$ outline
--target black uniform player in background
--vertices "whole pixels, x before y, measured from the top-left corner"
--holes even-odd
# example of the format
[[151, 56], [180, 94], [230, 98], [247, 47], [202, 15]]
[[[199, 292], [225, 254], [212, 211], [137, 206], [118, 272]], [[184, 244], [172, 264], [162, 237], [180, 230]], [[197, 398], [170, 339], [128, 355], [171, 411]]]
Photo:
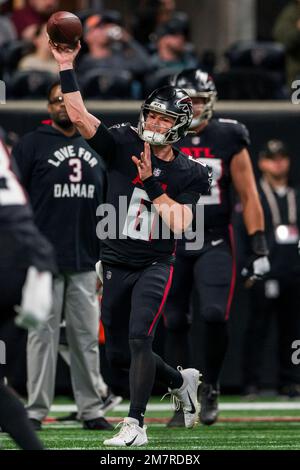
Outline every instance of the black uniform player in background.
[[13, 357], [15, 345], [10, 342], [5, 333], [9, 323], [13, 321], [16, 315], [15, 306], [20, 305], [16, 323], [24, 327], [35, 327], [45, 322], [50, 311], [52, 298], [52, 274], [55, 270], [54, 256], [51, 247], [34, 226], [32, 213], [27, 203], [27, 198], [12, 168], [12, 163], [4, 145], [0, 140], [0, 330], [1, 352], [5, 352], [6, 357], [0, 357], [0, 426], [3, 431], [8, 433], [23, 450], [41, 450], [43, 446], [36, 436], [22, 404], [5, 384], [5, 377], [9, 371], [10, 361], [4, 359]]
[[[204, 214], [204, 247], [200, 250], [185, 251], [183, 243], [179, 243], [172, 287], [165, 310], [165, 316], [167, 329], [166, 350], [166, 360], [172, 364], [179, 363], [185, 365], [189, 363], [188, 329], [190, 325], [189, 312], [191, 291], [194, 285], [196, 294], [196, 315], [200, 314], [204, 320], [205, 326], [204, 382], [201, 388], [201, 404], [200, 421], [205, 424], [213, 424], [217, 418], [219, 387], [218, 380], [228, 344], [228, 321], [235, 282], [234, 250], [232, 237], [230, 193], [232, 182], [242, 202], [245, 225], [251, 240], [253, 255], [247, 267], [247, 275], [253, 279], [268, 270], [267, 249], [264, 233], [264, 218], [257, 191], [248, 150], [249, 138], [247, 129], [239, 122], [227, 119], [212, 119], [213, 107], [216, 97], [216, 89], [211, 77], [199, 70], [188, 70], [181, 73], [173, 78], [172, 84], [185, 90], [192, 99], [194, 115], [189, 134], [178, 143], [181, 151], [211, 166], [213, 170], [213, 181], [211, 194], [200, 199], [199, 203], [205, 205]], [[182, 412], [178, 411], [170, 422], [170, 426], [183, 425]]]
[[[119, 446], [146, 445], [148, 441], [143, 421], [147, 403], [150, 397], [155, 378], [166, 385], [170, 391], [182, 404], [186, 427], [193, 427], [197, 420], [199, 371], [195, 369], [176, 370], [168, 366], [151, 350], [155, 329], [163, 308], [172, 280], [175, 245], [174, 233], [180, 234], [191, 224], [193, 217], [192, 207], [196, 204], [200, 194], [208, 194], [210, 176], [207, 167], [189, 160], [180, 152], [173, 149], [171, 145], [185, 135], [192, 119], [192, 102], [186, 93], [173, 87], [167, 87], [154, 91], [142, 106], [138, 129], [125, 125], [119, 125], [109, 130], [94, 116], [87, 112], [78, 88], [73, 68], [73, 62], [80, 48], [79, 43], [74, 51], [51, 48], [60, 68], [61, 83], [68, 115], [92, 147], [107, 161], [108, 189], [106, 200], [116, 217], [108, 225], [108, 237], [104, 240], [101, 259], [103, 264], [103, 286], [102, 317], [106, 338], [107, 355], [111, 364], [123, 368], [129, 368], [130, 396], [129, 417], [125, 418], [120, 432], [111, 439], [104, 441], [105, 445]], [[169, 236], [163, 238], [160, 229], [169, 229]]]

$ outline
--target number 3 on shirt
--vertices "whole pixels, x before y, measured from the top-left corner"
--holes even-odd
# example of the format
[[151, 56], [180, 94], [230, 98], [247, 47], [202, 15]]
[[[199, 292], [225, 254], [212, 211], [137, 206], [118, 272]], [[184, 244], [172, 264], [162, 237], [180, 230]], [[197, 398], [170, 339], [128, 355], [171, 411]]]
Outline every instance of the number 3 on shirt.
[[72, 174], [70, 174], [69, 178], [71, 182], [76, 183], [81, 181], [82, 179], [82, 164], [80, 159], [76, 158], [73, 158], [69, 160], [69, 166], [72, 167]]
[[145, 206], [144, 201], [150, 201], [150, 200], [147, 194], [143, 189], [139, 188], [135, 188], [132, 194], [130, 202], [128, 209], [127, 215], [123, 229], [122, 234], [131, 238], [143, 240], [150, 241], [155, 222], [155, 218], [157, 217], [157, 213], [154, 211], [149, 211]]

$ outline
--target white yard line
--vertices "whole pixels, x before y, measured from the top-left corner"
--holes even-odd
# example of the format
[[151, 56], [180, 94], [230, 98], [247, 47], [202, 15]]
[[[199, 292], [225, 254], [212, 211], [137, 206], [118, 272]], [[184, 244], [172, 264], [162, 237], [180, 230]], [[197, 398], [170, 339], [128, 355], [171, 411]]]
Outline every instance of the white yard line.
[[[300, 402], [299, 401], [295, 402], [265, 402], [243, 403], [220, 403], [219, 408], [222, 411], [240, 411], [263, 410], [300, 410]], [[72, 404], [73, 405], [53, 405], [51, 408], [51, 412], [57, 413], [58, 412], [68, 413], [77, 411], [76, 405]], [[171, 409], [170, 404], [149, 404], [146, 410], [155, 412], [164, 411], [170, 411]], [[115, 407], [113, 411], [116, 412], [127, 412], [129, 408], [129, 404], [122, 404]]]

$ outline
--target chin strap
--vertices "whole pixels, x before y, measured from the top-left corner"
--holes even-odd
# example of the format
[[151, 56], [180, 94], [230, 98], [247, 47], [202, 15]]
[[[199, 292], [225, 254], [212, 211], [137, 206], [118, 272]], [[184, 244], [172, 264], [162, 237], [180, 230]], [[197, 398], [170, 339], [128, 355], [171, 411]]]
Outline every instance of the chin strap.
[[193, 118], [189, 129], [193, 130], [194, 129], [198, 127], [201, 123], [203, 120], [201, 116], [201, 114], [199, 117], [195, 118]]

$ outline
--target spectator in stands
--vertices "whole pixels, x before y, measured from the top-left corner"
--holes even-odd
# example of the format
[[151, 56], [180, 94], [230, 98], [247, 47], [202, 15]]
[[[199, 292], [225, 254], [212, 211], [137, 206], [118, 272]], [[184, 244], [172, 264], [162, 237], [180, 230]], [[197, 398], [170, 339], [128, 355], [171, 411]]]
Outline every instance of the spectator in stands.
[[33, 38], [33, 43], [35, 47], [35, 51], [31, 54], [25, 56], [19, 63], [18, 68], [21, 71], [27, 71], [31, 70], [40, 71], [46, 71], [55, 74], [58, 72], [56, 62], [53, 57], [49, 49], [48, 40], [46, 32], [46, 23], [37, 27], [36, 31]]
[[176, 1], [174, 0], [158, 0], [158, 9], [157, 20], [158, 24], [167, 22], [172, 19], [174, 14], [175, 14], [176, 8]]
[[296, 78], [300, 76], [300, 0], [293, 0], [282, 10], [275, 23], [273, 33], [274, 39], [284, 45], [286, 49], [286, 74], [288, 83], [290, 86]]
[[176, 4], [175, 0], [141, 0], [139, 6], [137, 15], [133, 22], [133, 35], [138, 41], [144, 45], [148, 45], [151, 40], [151, 36], [157, 29], [161, 25], [175, 18], [181, 21], [184, 27], [184, 31], [187, 36], [188, 32], [188, 23], [187, 14], [176, 10]]
[[41, 25], [46, 22], [53, 12], [59, 10], [59, 0], [27, 0], [27, 3], [25, 7], [20, 9], [15, 10], [12, 14], [12, 20], [16, 28], [19, 38], [23, 39], [32, 40], [35, 34], [37, 26]]
[[78, 67], [78, 72], [81, 75], [94, 69], [110, 69], [117, 74], [122, 70], [127, 70], [136, 75], [145, 73], [149, 67], [149, 57], [143, 47], [137, 43], [123, 27], [115, 22], [115, 18], [105, 13], [102, 15], [93, 15], [86, 20], [85, 25], [84, 39], [88, 47], [88, 54], [84, 55], [80, 61]]
[[18, 37], [17, 36], [15, 28], [13, 24], [7, 16], [1, 15], [0, 18], [0, 46], [1, 46], [14, 40]]
[[[297, 244], [299, 239], [300, 221], [300, 206], [299, 191], [289, 186], [288, 179], [290, 164], [289, 154], [284, 143], [277, 140], [269, 140], [259, 155], [259, 167], [263, 175], [258, 186], [265, 217], [265, 228], [270, 254], [271, 270], [263, 281], [255, 283], [250, 292], [250, 301], [251, 311], [248, 322], [244, 344], [244, 362], [243, 366], [246, 394], [257, 394], [262, 386], [267, 386], [263, 382], [261, 367], [263, 362], [265, 344], [273, 322], [277, 323], [279, 367], [278, 392], [291, 397], [300, 395], [300, 378], [299, 369], [293, 364], [291, 359], [293, 341], [300, 338], [300, 320], [299, 316], [300, 306], [300, 259], [298, 255]], [[238, 232], [239, 236], [245, 232], [239, 217]]]
[[152, 58], [152, 64], [153, 68], [158, 69], [164, 68], [170, 70], [170, 74], [186, 68], [196, 68], [198, 64], [195, 56], [192, 51], [189, 50], [189, 44], [186, 39], [184, 32], [183, 23], [175, 19], [162, 25], [158, 28], [155, 35], [156, 39], [157, 53]]

